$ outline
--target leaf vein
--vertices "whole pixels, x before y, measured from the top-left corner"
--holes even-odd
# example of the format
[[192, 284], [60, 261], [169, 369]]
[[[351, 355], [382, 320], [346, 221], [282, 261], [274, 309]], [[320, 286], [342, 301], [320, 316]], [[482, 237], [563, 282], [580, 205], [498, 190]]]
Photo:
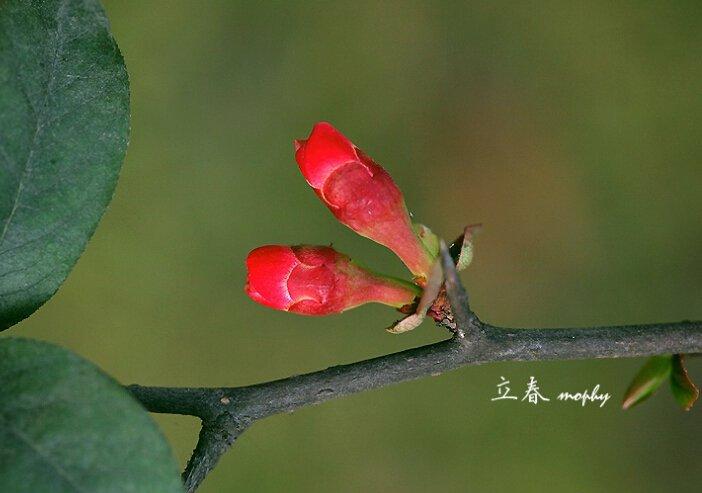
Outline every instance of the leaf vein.
[[[25, 183], [32, 171], [32, 160], [36, 146], [38, 135], [43, 126], [42, 121], [44, 115], [37, 115], [35, 130], [32, 139], [29, 152], [25, 161], [10, 213], [5, 221], [0, 237], [0, 247], [4, 242], [16, 213], [23, 193]], [[48, 105], [56, 76], [60, 55], [63, 50], [64, 39], [63, 34], [65, 11], [67, 4], [67, 0], [63, 0], [57, 12], [58, 23], [56, 33], [56, 46], [53, 55], [49, 77], [47, 84], [47, 91], [45, 96], [44, 109]]]
[[54, 470], [63, 480], [77, 491], [83, 493], [88, 491], [80, 487], [65, 469], [64, 469], [57, 463], [44, 451], [25, 434], [12, 425], [12, 422], [1, 414], [0, 415], [0, 420], [7, 424], [3, 427], [8, 430], [23, 443], [27, 445], [33, 452]]

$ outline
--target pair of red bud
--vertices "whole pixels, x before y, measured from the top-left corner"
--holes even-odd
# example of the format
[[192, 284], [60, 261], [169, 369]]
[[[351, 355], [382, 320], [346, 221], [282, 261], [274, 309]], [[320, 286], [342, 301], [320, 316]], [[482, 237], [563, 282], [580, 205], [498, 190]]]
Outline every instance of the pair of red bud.
[[307, 315], [324, 315], [338, 313], [365, 303], [376, 302], [399, 308], [414, 304], [422, 293], [422, 288], [429, 277], [438, 254], [438, 239], [425, 226], [412, 224], [401, 192], [386, 171], [367, 156], [329, 123], [321, 122], [315, 125], [308, 139], [295, 141], [296, 160], [305, 179], [322, 201], [340, 222], [356, 232], [387, 247], [397, 255], [413, 274], [413, 283], [381, 275], [362, 268], [345, 255], [325, 246], [293, 246], [271, 245], [259, 247], [249, 254], [246, 261], [248, 272], [246, 292], [254, 301], [276, 309]]

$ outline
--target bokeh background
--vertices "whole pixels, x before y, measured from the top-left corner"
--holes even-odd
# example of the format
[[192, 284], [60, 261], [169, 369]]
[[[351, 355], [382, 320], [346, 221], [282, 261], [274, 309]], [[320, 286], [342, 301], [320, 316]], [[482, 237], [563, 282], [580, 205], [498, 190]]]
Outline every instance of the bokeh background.
[[[277, 2], [108, 0], [105, 4], [130, 73], [132, 92], [132, 139], [115, 198], [87, 251], [64, 286], [47, 305], [11, 333], [59, 342], [93, 361], [124, 383], [196, 386], [243, 385], [350, 362], [446, 338], [446, 334], [428, 322], [412, 333], [394, 337], [383, 330], [397, 315], [384, 307], [368, 306], [331, 318], [307, 318], [273, 311], [252, 303], [243, 293], [246, 252], [264, 243], [330, 243], [378, 270], [405, 276], [402, 265], [392, 254], [338, 224], [306, 185], [293, 159], [292, 138], [305, 137], [316, 120], [330, 120], [386, 168], [402, 188], [413, 215], [444, 237], [452, 240], [467, 223], [483, 222], [474, 263], [463, 277], [479, 316], [497, 325], [550, 327], [702, 319], [702, 61], [702, 5], [699, 1], [546, 2]], [[619, 407], [622, 394], [642, 360], [491, 364], [354, 396], [255, 424], [205, 482], [201, 491], [383, 492], [465, 491], [696, 491], [702, 455], [702, 406], [683, 414], [665, 388], [643, 406], [624, 413]], [[155, 416], [184, 464], [197, 437], [198, 421], [187, 417]], [[520, 396], [532, 374], [551, 403], [491, 402], [501, 375]], [[614, 396], [604, 408], [554, 402], [558, 392], [590, 389], [597, 384]], [[702, 364], [692, 361], [691, 372], [702, 383]]]

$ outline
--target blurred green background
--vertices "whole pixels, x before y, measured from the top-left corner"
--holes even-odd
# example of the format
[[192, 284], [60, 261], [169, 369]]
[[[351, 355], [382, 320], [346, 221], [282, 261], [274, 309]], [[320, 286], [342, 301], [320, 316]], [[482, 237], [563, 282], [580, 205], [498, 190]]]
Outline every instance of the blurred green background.
[[[368, 306], [331, 318], [305, 318], [260, 307], [243, 295], [247, 251], [264, 243], [330, 243], [378, 270], [405, 276], [401, 263], [390, 253], [338, 224], [306, 185], [294, 161], [292, 139], [305, 137], [316, 120], [330, 120], [393, 175], [417, 219], [452, 240], [466, 223], [483, 222], [474, 263], [464, 277], [476, 311], [488, 322], [510, 326], [583, 326], [702, 318], [702, 61], [702, 6], [701, 2], [274, 2], [109, 0], [105, 4], [132, 79], [132, 140], [114, 201], [79, 264], [56, 296], [41, 310], [10, 333], [54, 341], [81, 353], [123, 382], [162, 385], [244, 385], [375, 356], [442, 339], [446, 334], [428, 322], [412, 333], [393, 337], [382, 330], [398, 315], [382, 306]], [[256, 423], [205, 482], [201, 491], [390, 492], [459, 491], [697, 491], [702, 453], [702, 405], [687, 414], [679, 411], [666, 388], [644, 405], [625, 413], [618, 409], [622, 394], [642, 360], [491, 364], [354, 396]], [[194, 446], [199, 422], [188, 417], [156, 416], [183, 464]], [[512, 381], [512, 392], [520, 395], [532, 374], [551, 403], [491, 402], [501, 375]], [[604, 408], [555, 402], [556, 393], [596, 386], [614, 395]], [[692, 361], [691, 374], [702, 383], [702, 362]]]

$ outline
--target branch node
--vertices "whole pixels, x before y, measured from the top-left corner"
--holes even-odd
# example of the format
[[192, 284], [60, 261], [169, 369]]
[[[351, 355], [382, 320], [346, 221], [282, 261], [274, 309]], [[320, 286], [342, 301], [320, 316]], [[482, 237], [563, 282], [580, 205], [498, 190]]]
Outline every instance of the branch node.
[[196, 490], [208, 474], [216, 465], [221, 457], [234, 443], [243, 432], [247, 429], [251, 422], [250, 420], [243, 420], [230, 413], [225, 412], [213, 419], [203, 420], [197, 444], [182, 475], [184, 486], [187, 493], [191, 493]]
[[475, 342], [483, 338], [483, 329], [480, 321], [470, 308], [469, 304], [468, 295], [461, 283], [453, 260], [443, 239], [440, 244], [440, 251], [442, 266], [444, 271], [445, 287], [451, 307], [451, 311], [455, 328], [453, 329], [454, 337], [461, 341], [471, 342]]

